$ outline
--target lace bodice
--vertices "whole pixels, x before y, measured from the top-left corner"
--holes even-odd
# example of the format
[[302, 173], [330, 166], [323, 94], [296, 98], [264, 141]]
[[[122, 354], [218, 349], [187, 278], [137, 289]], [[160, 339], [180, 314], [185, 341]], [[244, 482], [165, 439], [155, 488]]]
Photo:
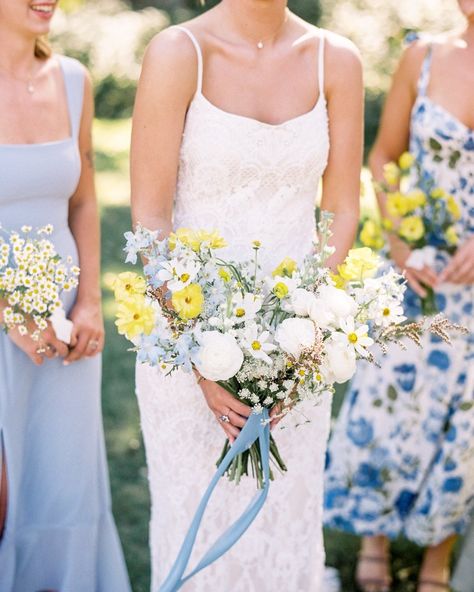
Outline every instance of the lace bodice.
[[174, 226], [217, 228], [232, 247], [231, 256], [241, 257], [242, 249], [250, 257], [250, 242], [259, 239], [262, 243], [261, 262], [264, 268], [289, 255], [300, 260], [310, 250], [315, 231], [315, 203], [320, 179], [327, 164], [329, 140], [326, 101], [324, 93], [324, 76], [323, 47], [319, 54], [319, 99], [311, 111], [277, 125], [267, 124], [251, 118], [226, 112], [212, 104], [202, 93], [203, 62], [200, 49], [195, 38], [191, 36], [198, 55], [198, 87], [187, 114], [180, 156], [174, 220]]
[[[326, 102], [324, 94], [324, 42], [320, 41], [319, 74], [320, 97], [311, 111], [277, 125], [269, 125], [250, 118], [226, 112], [210, 103], [202, 94], [203, 59], [197, 41], [187, 29], [182, 29], [192, 40], [198, 55], [198, 88], [187, 113], [180, 156], [173, 226], [217, 228], [229, 243], [227, 255], [237, 259], [251, 257], [251, 241], [262, 241], [261, 261], [263, 272], [268, 272], [286, 256], [301, 260], [311, 249], [315, 231], [315, 204], [319, 182], [328, 158], [329, 140]], [[272, 484], [267, 503], [255, 522], [231, 551], [184, 586], [183, 592], [207, 592], [218, 590], [229, 592], [322, 592], [324, 557], [322, 534], [322, 489], [324, 460], [329, 424], [330, 401], [327, 396], [319, 407], [309, 406], [304, 415], [312, 420], [296, 429], [276, 430], [279, 447], [289, 467], [289, 473]], [[152, 502], [151, 539], [153, 580], [152, 591], [156, 592], [175, 558], [200, 498], [211, 478], [224, 441], [223, 432], [203, 400], [201, 391], [192, 375], [178, 373], [164, 378], [156, 369], [137, 365], [137, 389], [147, 454]], [[191, 564], [201, 557], [204, 551], [243, 509], [255, 493], [253, 479], [245, 479], [238, 487], [222, 479], [209, 505]]]

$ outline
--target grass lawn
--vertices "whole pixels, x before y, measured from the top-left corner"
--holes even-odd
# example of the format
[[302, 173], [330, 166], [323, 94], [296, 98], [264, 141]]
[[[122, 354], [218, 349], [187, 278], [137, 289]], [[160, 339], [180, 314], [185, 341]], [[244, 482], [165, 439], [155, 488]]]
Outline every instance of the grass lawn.
[[[138, 412], [134, 391], [134, 356], [127, 352], [127, 343], [117, 335], [113, 323], [114, 308], [110, 292], [107, 287], [111, 273], [115, 273], [124, 268], [122, 252], [123, 246], [123, 234], [130, 226], [128, 203], [128, 148], [130, 133], [130, 121], [109, 122], [97, 121], [95, 127], [96, 162], [98, 171], [97, 182], [102, 220], [102, 240], [104, 303], [106, 320], [107, 342], [104, 357], [103, 408], [115, 515], [123, 544], [134, 592], [149, 592], [149, 561], [147, 544], [149, 512], [149, 499], [146, 477], [146, 465], [139, 424]], [[343, 592], [352, 592], [356, 590], [352, 578], [359, 541], [354, 537], [328, 531], [326, 538], [328, 564], [337, 567], [340, 571], [343, 583]], [[401, 540], [394, 545], [394, 592], [411, 592], [415, 590], [415, 580], [420, 558], [420, 549]], [[368, 190], [363, 199], [363, 211], [368, 213], [373, 207], [373, 196]], [[335, 411], [339, 408], [343, 392], [335, 400]]]

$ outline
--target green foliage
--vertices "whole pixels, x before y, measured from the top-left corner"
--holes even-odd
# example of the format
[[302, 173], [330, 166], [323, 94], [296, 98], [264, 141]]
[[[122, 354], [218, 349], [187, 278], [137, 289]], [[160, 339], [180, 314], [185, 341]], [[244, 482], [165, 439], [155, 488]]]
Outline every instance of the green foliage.
[[109, 74], [98, 81], [95, 86], [95, 97], [96, 113], [99, 118], [113, 119], [116, 118], [125, 118], [131, 116], [136, 90], [136, 82], [125, 77], [120, 77], [113, 74]]

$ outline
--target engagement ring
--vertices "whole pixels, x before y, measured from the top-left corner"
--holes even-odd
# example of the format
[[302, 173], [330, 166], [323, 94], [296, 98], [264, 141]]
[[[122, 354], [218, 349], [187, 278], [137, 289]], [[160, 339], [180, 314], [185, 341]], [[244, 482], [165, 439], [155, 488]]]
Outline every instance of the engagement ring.
[[90, 349], [94, 350], [98, 349], [99, 343], [97, 340], [90, 340], [88, 346], [89, 344]]
[[221, 415], [219, 418], [220, 421], [224, 423], [230, 423], [230, 419], [228, 415]]

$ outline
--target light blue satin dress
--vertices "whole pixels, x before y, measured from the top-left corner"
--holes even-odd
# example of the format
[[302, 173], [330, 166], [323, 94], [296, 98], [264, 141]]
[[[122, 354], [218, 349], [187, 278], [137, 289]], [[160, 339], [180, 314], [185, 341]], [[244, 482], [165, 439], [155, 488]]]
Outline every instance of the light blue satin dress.
[[[116, 529], [112, 515], [100, 403], [101, 357], [85, 359], [65, 367], [60, 359], [48, 360], [39, 368], [4, 334], [0, 333], [0, 441], [6, 457], [9, 491], [6, 527], [0, 546], [0, 592], [37, 592], [41, 590], [64, 592], [130, 592], [130, 586]], [[68, 205], [80, 178], [81, 162], [78, 146], [78, 137], [83, 103], [84, 71], [78, 62], [68, 58], [59, 57], [67, 94], [70, 118], [71, 136], [66, 140], [29, 145], [0, 145], [0, 221], [7, 229], [17, 229], [25, 224], [37, 227], [50, 223], [54, 225], [53, 243], [63, 257], [72, 256], [77, 263], [78, 255], [76, 245], [68, 225]], [[64, 300], [66, 310], [71, 310], [76, 294], [68, 292]]]

